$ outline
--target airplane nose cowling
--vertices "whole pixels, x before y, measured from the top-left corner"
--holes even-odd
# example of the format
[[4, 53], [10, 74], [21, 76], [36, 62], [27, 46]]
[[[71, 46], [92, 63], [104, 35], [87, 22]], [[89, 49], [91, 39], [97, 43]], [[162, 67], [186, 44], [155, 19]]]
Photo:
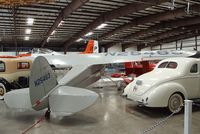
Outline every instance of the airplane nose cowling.
[[49, 97], [49, 104], [51, 111], [57, 115], [66, 116], [73, 114], [82, 110], [90, 106], [97, 100], [98, 94], [92, 91], [81, 88], [72, 87], [68, 86], [61, 86], [52, 93]]

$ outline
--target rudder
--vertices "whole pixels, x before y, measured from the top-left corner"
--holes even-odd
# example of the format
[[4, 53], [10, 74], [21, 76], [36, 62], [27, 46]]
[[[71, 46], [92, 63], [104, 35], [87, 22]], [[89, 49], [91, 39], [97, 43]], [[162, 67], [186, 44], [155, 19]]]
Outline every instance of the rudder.
[[99, 53], [98, 41], [94, 40], [89, 40], [86, 47], [85, 51], [81, 52], [81, 54], [85, 54], [94, 53]]
[[33, 110], [34, 109], [38, 111], [48, 107], [49, 103], [48, 101], [48, 97], [45, 96], [48, 95], [48, 94], [57, 84], [58, 83], [52, 69], [51, 68], [47, 60], [42, 56], [38, 56], [34, 61], [31, 69], [30, 76], [29, 87], [30, 85], [29, 91], [30, 89], [30, 97]]

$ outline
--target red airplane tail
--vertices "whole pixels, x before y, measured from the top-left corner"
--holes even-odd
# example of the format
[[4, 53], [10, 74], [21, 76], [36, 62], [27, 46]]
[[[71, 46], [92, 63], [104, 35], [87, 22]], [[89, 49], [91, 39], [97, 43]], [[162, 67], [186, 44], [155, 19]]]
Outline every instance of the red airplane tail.
[[98, 53], [99, 52], [98, 43], [96, 40], [89, 40], [87, 45], [85, 51], [81, 52], [81, 54], [85, 54], [94, 53]]

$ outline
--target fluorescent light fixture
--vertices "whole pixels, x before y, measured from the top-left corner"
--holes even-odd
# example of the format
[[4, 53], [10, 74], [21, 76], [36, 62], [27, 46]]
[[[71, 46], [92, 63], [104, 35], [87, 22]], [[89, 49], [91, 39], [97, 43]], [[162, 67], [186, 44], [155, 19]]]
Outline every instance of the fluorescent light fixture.
[[33, 25], [34, 19], [32, 18], [27, 18], [27, 24], [29, 25]]
[[55, 31], [54, 29], [51, 34], [52, 36], [55, 32]]
[[80, 38], [75, 41], [78, 42], [79, 42], [83, 40], [83, 38]]
[[88, 32], [90, 33], [85, 34], [85, 36], [89, 36], [93, 34], [93, 32]]
[[26, 40], [26, 41], [30, 39], [30, 37], [29, 36], [25, 36], [24, 40]]
[[65, 21], [61, 21], [58, 25], [59, 28], [64, 22]]
[[26, 29], [25, 32], [25, 34], [31, 34], [31, 29]]
[[97, 29], [101, 29], [108, 25], [109, 24], [103, 23], [96, 28]]

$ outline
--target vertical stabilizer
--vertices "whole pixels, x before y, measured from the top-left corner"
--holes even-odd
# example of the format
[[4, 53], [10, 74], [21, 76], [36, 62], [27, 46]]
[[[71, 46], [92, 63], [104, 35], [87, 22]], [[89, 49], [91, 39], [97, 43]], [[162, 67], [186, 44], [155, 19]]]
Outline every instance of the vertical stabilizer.
[[51, 68], [48, 62], [44, 57], [40, 56], [38, 56], [34, 61], [32, 67], [30, 75], [30, 83], [29, 81], [30, 89], [30, 96], [32, 107], [32, 108], [36, 110], [40, 110], [45, 108], [48, 107], [49, 103], [48, 101], [48, 97], [44, 97], [57, 85], [57, 81], [52, 69]]
[[81, 54], [85, 54], [94, 53], [99, 53], [99, 50], [98, 41], [94, 40], [89, 40], [87, 45], [85, 51], [81, 52]]

